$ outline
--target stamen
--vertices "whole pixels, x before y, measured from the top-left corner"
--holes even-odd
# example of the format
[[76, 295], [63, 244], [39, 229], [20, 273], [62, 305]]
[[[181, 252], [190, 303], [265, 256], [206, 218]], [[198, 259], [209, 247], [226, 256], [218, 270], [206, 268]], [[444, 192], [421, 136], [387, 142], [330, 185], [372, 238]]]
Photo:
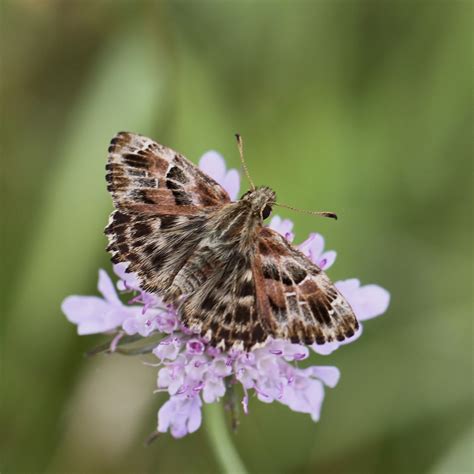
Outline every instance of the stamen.
[[109, 349], [111, 353], [115, 352], [117, 348], [119, 342], [125, 334], [125, 332], [123, 331], [119, 331], [117, 335], [115, 336], [111, 342], [110, 347], [110, 349]]

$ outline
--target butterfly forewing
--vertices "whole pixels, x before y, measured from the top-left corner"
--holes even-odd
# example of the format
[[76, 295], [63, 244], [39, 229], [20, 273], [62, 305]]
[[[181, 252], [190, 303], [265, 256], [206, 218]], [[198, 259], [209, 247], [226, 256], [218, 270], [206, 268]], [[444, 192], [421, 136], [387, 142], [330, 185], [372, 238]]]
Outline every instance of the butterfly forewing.
[[357, 322], [351, 309], [322, 270], [278, 234], [255, 221], [255, 216], [243, 200], [233, 203], [222, 187], [180, 154], [143, 136], [122, 132], [113, 139], [110, 145], [106, 176], [116, 209], [111, 215], [106, 231], [113, 262], [129, 262], [128, 271], [136, 272], [144, 290], [155, 293], [176, 306], [184, 324], [207, 339], [212, 345], [226, 349], [233, 347], [248, 350], [262, 344], [270, 337], [287, 339], [296, 342], [320, 344], [350, 337], [357, 328]]
[[150, 139], [137, 134], [121, 132], [113, 138], [109, 147], [109, 152], [106, 178], [109, 184], [108, 189], [111, 193], [116, 207], [120, 209], [153, 214], [188, 215], [199, 212], [201, 208], [220, 206], [230, 201], [228, 194], [219, 184], [200, 170], [183, 156], [171, 149], [157, 143]]
[[175, 276], [192, 253], [201, 239], [204, 226], [209, 214], [230, 201], [228, 194], [220, 185], [180, 154], [141, 135], [125, 132], [121, 132], [112, 139], [109, 150], [106, 179], [117, 210], [112, 213], [105, 231], [109, 239], [108, 251], [112, 253], [112, 262], [130, 262], [129, 269], [139, 276], [143, 289], [157, 293], [163, 293], [171, 284]]

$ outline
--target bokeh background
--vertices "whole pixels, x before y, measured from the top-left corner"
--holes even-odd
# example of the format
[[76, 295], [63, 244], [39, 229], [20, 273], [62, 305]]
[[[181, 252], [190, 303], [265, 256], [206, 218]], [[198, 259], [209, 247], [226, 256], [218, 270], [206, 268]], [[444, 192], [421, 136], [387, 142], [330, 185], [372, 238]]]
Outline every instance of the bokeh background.
[[119, 356], [85, 359], [82, 353], [103, 340], [99, 337], [79, 338], [60, 312], [60, 302], [68, 294], [95, 294], [98, 267], [110, 269], [102, 232], [111, 206], [103, 175], [108, 140], [120, 129], [142, 132], [178, 150], [195, 162], [208, 148], [222, 152], [231, 166], [240, 166], [233, 135], [238, 130], [246, 141], [246, 156], [255, 181], [276, 188], [280, 201], [304, 208], [337, 210], [339, 222], [281, 211], [296, 222], [297, 240], [303, 240], [309, 231], [319, 231], [340, 257], [329, 273], [333, 280], [359, 276], [363, 283], [377, 283], [390, 290], [393, 299], [387, 314], [366, 324], [363, 338], [327, 357], [313, 355], [313, 362], [339, 366], [343, 375], [337, 388], [328, 391], [320, 423], [314, 424], [307, 415], [291, 413], [286, 407], [253, 402], [234, 439], [242, 459], [251, 473], [472, 473], [472, 313], [472, 226], [472, 3], [467, 1], [311, 1], [221, 2], [2, 0], [1, 88], [2, 196], [2, 341], [1, 472], [23, 473], [219, 473], [204, 427], [199, 432], [179, 441], [165, 435], [147, 449], [142, 442], [154, 428], [161, 397], [153, 394], [156, 373], [137, 359]]

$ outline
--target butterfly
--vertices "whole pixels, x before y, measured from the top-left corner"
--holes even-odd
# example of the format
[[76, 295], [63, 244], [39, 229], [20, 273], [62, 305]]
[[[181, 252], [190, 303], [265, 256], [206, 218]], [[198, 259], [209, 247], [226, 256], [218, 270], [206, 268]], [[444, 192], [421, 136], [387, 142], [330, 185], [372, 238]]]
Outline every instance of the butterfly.
[[273, 190], [265, 186], [253, 187], [234, 203], [226, 191], [215, 181], [182, 155], [150, 139], [135, 133], [120, 132], [110, 141], [106, 178], [115, 208], [105, 230], [109, 241], [107, 249], [111, 254], [113, 263], [128, 262], [127, 272], [136, 272], [143, 290], [155, 294], [176, 307], [182, 323], [193, 332], [205, 338], [211, 345], [225, 350], [236, 349], [248, 351], [263, 344], [270, 338], [283, 338], [295, 343], [309, 344], [341, 341], [354, 335], [359, 325], [350, 306], [322, 270], [278, 233], [264, 225], [264, 220], [270, 216], [276, 197]]

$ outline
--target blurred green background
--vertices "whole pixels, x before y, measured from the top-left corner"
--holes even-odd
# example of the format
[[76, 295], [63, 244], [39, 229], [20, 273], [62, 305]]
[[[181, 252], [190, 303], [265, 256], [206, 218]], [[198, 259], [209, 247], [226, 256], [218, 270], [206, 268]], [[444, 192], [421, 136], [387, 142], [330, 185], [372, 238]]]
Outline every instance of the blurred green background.
[[60, 312], [60, 302], [68, 294], [96, 294], [97, 267], [110, 269], [103, 232], [111, 205], [103, 175], [108, 140], [120, 129], [140, 132], [176, 149], [195, 162], [208, 148], [222, 152], [231, 166], [240, 166], [233, 135], [237, 130], [245, 138], [247, 159], [255, 182], [276, 188], [280, 201], [304, 208], [338, 211], [338, 222], [281, 211], [296, 222], [297, 241], [316, 230], [326, 237], [327, 247], [337, 249], [339, 258], [329, 275], [334, 279], [358, 277], [365, 283], [377, 283], [390, 290], [393, 299], [387, 314], [366, 324], [363, 338], [326, 358], [314, 356], [312, 362], [338, 366], [343, 374], [339, 386], [328, 392], [319, 424], [282, 406], [253, 402], [234, 439], [242, 459], [251, 473], [472, 473], [472, 373], [472, 236], [472, 5], [469, 1], [275, 1], [213, 2], [2, 0], [1, 88], [2, 196], [2, 343], [1, 472], [24, 473], [219, 473], [204, 427], [199, 432], [179, 441], [165, 435], [147, 449], [142, 442], [155, 427], [160, 397], [152, 394], [157, 370], [141, 365], [140, 360], [118, 356], [84, 359], [83, 352], [103, 340], [99, 337], [79, 338]]

